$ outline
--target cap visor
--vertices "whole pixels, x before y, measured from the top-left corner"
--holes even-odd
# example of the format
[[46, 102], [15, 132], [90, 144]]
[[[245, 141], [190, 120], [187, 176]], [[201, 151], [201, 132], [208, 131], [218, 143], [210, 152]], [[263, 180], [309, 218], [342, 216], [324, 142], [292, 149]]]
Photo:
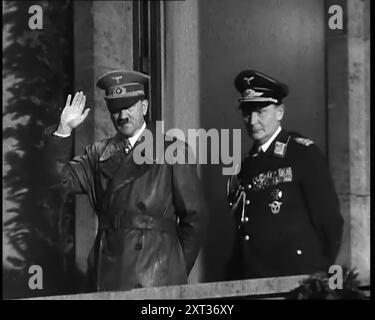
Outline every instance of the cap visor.
[[261, 102], [257, 101], [253, 101], [255, 102], [242, 102], [239, 107], [240, 107], [240, 109], [245, 111], [246, 110], [251, 110], [264, 108], [270, 105], [275, 104], [275, 103], [268, 101]]
[[114, 113], [120, 111], [121, 109], [125, 109], [130, 107], [132, 106], [140, 100], [142, 100], [146, 97], [142, 95], [140, 96], [131, 97], [115, 98], [111, 99], [105, 98], [107, 105], [107, 107], [110, 113]]

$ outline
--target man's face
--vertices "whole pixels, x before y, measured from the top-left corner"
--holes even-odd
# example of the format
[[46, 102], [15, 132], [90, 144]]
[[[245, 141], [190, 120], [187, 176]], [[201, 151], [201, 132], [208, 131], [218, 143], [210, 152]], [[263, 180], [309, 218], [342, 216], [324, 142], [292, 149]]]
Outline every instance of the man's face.
[[259, 145], [261, 145], [267, 142], [275, 132], [279, 126], [284, 114], [284, 106], [282, 105], [276, 106], [278, 105], [271, 104], [266, 107], [254, 109], [250, 111], [243, 110], [243, 116], [246, 127], [249, 134], [252, 139]]
[[115, 113], [111, 113], [111, 117], [114, 125], [117, 131], [121, 133], [126, 137], [132, 137], [137, 130], [140, 129], [144, 122], [144, 116], [146, 115], [148, 106], [148, 100], [140, 100], [129, 108], [125, 108]]

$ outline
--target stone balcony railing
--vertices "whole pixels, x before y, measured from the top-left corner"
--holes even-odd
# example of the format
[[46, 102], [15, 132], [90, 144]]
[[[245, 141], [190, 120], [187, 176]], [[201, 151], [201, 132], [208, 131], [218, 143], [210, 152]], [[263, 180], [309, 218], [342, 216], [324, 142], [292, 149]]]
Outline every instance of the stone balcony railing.
[[40, 300], [58, 300], [62, 299], [67, 300], [132, 300], [155, 299], [218, 299], [223, 298], [227, 299], [256, 298], [266, 298], [279, 299], [283, 298], [283, 294], [288, 292], [299, 286], [299, 282], [307, 277], [305, 274], [298, 276], [282, 277], [220, 282], [215, 282], [183, 285], [135, 289], [127, 291], [109, 292], [100, 292], [80, 294], [54, 296], [33, 298]]
[[[285, 299], [287, 293], [298, 287], [302, 280], [306, 279], [308, 275], [293, 276], [255, 279], [219, 282], [214, 282], [182, 285], [135, 289], [127, 291], [118, 291], [98, 292], [79, 294], [61, 295], [30, 298], [26, 300], [152, 300], [197, 299]], [[368, 280], [362, 281], [360, 289], [364, 294], [366, 299], [370, 297], [370, 285]]]

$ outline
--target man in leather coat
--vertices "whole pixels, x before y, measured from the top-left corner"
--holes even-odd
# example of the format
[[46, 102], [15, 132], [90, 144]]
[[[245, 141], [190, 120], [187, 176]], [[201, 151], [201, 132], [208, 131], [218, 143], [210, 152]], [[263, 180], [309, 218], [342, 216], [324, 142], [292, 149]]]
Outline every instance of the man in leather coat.
[[[185, 284], [199, 252], [208, 217], [207, 209], [195, 165], [187, 164], [150, 163], [138, 164], [133, 157], [133, 151], [141, 141], [146, 131], [155, 134], [155, 126], [151, 124], [146, 125], [144, 118], [148, 110], [147, 87], [149, 77], [139, 72], [118, 70], [105, 73], [97, 83], [98, 87], [105, 90], [105, 100], [117, 133], [114, 137], [87, 146], [84, 154], [72, 159], [68, 158], [73, 146], [72, 130], [85, 120], [90, 109], [85, 109], [85, 95], [81, 92], [76, 93], [72, 101], [69, 95], [58, 126], [46, 133], [44, 148], [47, 164], [46, 168], [51, 186], [61, 192], [87, 195], [98, 217], [98, 228], [95, 242], [89, 256], [87, 277], [90, 291], [127, 290], [133, 288]], [[177, 141], [184, 150], [188, 151], [189, 147], [181, 141]]]

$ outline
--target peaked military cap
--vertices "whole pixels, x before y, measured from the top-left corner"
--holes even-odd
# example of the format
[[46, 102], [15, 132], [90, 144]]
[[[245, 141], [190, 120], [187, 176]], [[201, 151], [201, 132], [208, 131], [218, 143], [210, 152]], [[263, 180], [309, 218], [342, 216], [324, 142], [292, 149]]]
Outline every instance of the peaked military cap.
[[146, 98], [147, 85], [150, 78], [149, 76], [139, 72], [127, 70], [113, 70], [102, 75], [97, 82], [97, 86], [101, 89], [105, 90], [105, 98], [109, 112], [112, 113], [117, 112], [122, 109], [130, 107], [140, 100]]
[[240, 92], [241, 96], [238, 101], [242, 104], [245, 104], [249, 106], [253, 106], [261, 105], [265, 106], [271, 104], [281, 104], [283, 98], [285, 98], [288, 94], [289, 90], [287, 85], [262, 73], [258, 71], [252, 70], [246, 70], [239, 73], [235, 79], [234, 83], [237, 90]]

